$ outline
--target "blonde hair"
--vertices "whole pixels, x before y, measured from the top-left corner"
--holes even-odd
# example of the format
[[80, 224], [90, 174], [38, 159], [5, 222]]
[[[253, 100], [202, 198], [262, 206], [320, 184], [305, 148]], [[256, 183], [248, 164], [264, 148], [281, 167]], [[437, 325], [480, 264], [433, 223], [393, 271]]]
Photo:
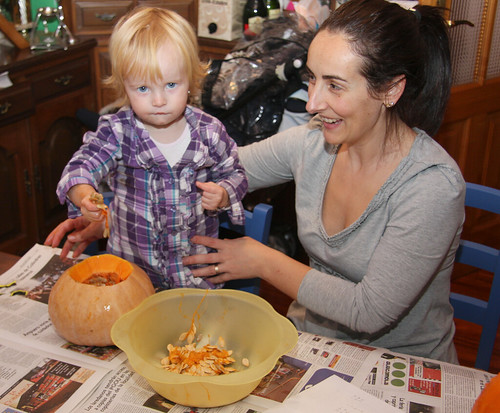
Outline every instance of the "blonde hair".
[[124, 81], [128, 76], [136, 77], [151, 81], [155, 81], [161, 78], [161, 63], [157, 58], [157, 50], [167, 42], [171, 42], [183, 59], [184, 69], [188, 75], [190, 96], [197, 96], [200, 91], [202, 81], [206, 73], [206, 66], [199, 60], [197, 37], [190, 23], [178, 14], [166, 9], [151, 7], [137, 7], [119, 20], [114, 29], [110, 39], [109, 50], [111, 60], [112, 74], [102, 82], [114, 91], [121, 105], [129, 103], [125, 92]]

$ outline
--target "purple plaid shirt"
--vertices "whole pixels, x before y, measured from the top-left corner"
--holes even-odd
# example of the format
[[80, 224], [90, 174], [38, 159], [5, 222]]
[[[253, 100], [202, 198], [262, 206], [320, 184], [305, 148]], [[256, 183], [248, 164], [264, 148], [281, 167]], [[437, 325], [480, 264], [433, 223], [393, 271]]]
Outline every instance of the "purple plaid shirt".
[[68, 202], [68, 217], [80, 216], [80, 210], [66, 198], [67, 191], [76, 184], [89, 184], [96, 188], [100, 182], [106, 181], [114, 194], [109, 210], [111, 232], [107, 248], [109, 252], [135, 263], [146, 271], [156, 288], [163, 289], [182, 287], [213, 288], [212, 284], [200, 278], [193, 277], [191, 271], [181, 263], [183, 256], [208, 252], [205, 247], [191, 244], [190, 240], [195, 234], [218, 237], [218, 225], [217, 211], [204, 211], [201, 205], [201, 192], [195, 187], [195, 181], [212, 181], [224, 187], [228, 192], [231, 206], [227, 209], [233, 224], [244, 224], [244, 210], [241, 201], [247, 190], [247, 181], [238, 157], [236, 144], [228, 135], [220, 121], [196, 108], [188, 106], [184, 114], [191, 132], [191, 141], [181, 160], [176, 165], [169, 165], [146, 130], [137, 125], [133, 112], [128, 106], [114, 114], [101, 116], [97, 132], [88, 132], [84, 135], [83, 144], [70, 161], [64, 170], [57, 189], [57, 194], [61, 203]]

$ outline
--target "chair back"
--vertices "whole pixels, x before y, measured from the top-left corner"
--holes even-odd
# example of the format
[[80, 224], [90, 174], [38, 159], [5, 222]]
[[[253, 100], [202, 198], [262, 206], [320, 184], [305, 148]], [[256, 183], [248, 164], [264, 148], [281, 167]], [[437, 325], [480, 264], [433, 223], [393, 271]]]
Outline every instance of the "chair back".
[[[242, 235], [250, 237], [264, 244], [268, 243], [273, 210], [273, 206], [263, 203], [259, 203], [254, 207], [253, 211], [245, 210], [245, 226], [233, 225], [226, 213], [220, 216], [220, 227], [227, 229]], [[252, 279], [235, 280], [225, 283], [225, 288], [237, 289], [246, 291], [258, 295], [260, 290], [260, 279], [256, 278]]]
[[[455, 262], [469, 265], [493, 273], [493, 278], [488, 302], [483, 300], [462, 294], [450, 293], [450, 301], [454, 309], [454, 317], [483, 326], [476, 358], [475, 367], [488, 371], [494, 347], [500, 318], [500, 250], [471, 241], [461, 240], [456, 255]], [[466, 191], [465, 206], [472, 207], [494, 213], [500, 214], [500, 190], [471, 183], [466, 183]]]
[[236, 232], [236, 233], [250, 237], [262, 243], [267, 244], [268, 242], [271, 224], [273, 208], [271, 205], [260, 203], [254, 207], [253, 211], [245, 210], [245, 225], [241, 226], [232, 224], [227, 214], [222, 214], [219, 219], [220, 227]]

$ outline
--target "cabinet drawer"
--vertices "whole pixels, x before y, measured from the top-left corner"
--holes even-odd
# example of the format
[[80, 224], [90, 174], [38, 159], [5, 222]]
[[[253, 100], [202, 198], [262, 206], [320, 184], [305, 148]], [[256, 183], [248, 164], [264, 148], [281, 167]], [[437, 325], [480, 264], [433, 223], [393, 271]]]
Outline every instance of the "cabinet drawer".
[[90, 85], [91, 68], [89, 59], [87, 57], [82, 59], [67, 63], [60, 68], [55, 68], [40, 74], [31, 75], [33, 94], [37, 102], [59, 94], [68, 92], [72, 90]]
[[21, 84], [15, 85], [0, 91], [0, 125], [8, 124], [9, 123], [34, 112], [34, 104], [29, 83], [23, 83]]
[[92, 2], [86, 2], [80, 1], [75, 3], [76, 34], [102, 34], [111, 33], [113, 27], [121, 17], [134, 7], [134, 2], [131, 0], [129, 1], [114, 1]]
[[[155, 7], [165, 8], [176, 12], [187, 20], [195, 27], [197, 27], [196, 10], [197, 0], [137, 0], [138, 6], [142, 6]], [[215, 0], [212, 2], [217, 3]]]

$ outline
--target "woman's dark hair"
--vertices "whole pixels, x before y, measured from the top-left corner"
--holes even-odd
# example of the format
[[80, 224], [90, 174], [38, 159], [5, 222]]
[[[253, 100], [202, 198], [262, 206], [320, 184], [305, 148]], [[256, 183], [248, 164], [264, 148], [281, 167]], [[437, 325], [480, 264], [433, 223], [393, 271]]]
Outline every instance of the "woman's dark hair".
[[349, 0], [333, 12], [317, 31], [340, 32], [350, 43], [352, 50], [363, 59], [361, 73], [366, 78], [371, 92], [375, 95], [384, 94], [397, 76], [404, 75], [406, 79], [405, 90], [396, 105], [389, 110], [393, 116], [397, 116], [409, 126], [421, 128], [431, 136], [435, 134], [441, 124], [449, 97], [451, 86], [451, 65], [447, 25], [442, 15], [442, 9], [429, 6], [417, 6], [411, 10], [404, 9], [397, 4], [381, 0]]

